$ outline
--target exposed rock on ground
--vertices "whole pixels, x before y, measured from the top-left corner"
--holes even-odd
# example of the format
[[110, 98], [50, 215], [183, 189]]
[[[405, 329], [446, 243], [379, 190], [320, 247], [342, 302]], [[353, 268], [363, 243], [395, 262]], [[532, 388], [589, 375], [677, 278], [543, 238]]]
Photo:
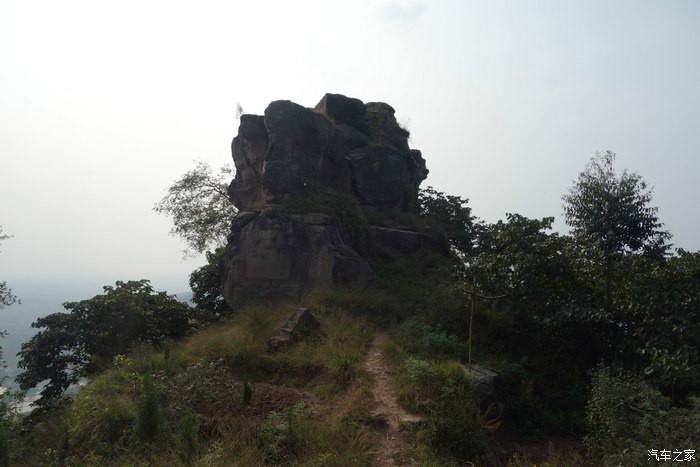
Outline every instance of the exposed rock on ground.
[[288, 317], [285, 323], [281, 328], [279, 334], [269, 339], [267, 343], [268, 351], [275, 351], [299, 338], [303, 336], [309, 335], [320, 328], [320, 323], [312, 313], [306, 308], [300, 308]]

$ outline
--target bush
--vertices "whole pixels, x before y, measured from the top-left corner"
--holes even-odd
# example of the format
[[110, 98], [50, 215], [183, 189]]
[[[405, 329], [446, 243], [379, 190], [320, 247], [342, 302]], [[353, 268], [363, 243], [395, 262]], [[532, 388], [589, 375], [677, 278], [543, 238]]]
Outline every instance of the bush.
[[427, 421], [420, 433], [423, 442], [441, 456], [448, 458], [455, 458], [463, 460], [484, 462], [488, 451], [488, 438], [487, 423], [474, 400], [471, 382], [460, 364], [452, 361], [434, 362], [408, 357], [404, 362], [398, 377], [399, 389], [399, 402], [409, 410], [426, 415]]
[[649, 449], [666, 450], [695, 449], [697, 441], [700, 437], [700, 399], [693, 397], [689, 399], [687, 407], [672, 406], [670, 400], [639, 377], [612, 370], [600, 365], [594, 372], [592, 383], [591, 394], [587, 408], [587, 415], [590, 431], [584, 440], [590, 451], [604, 465], [639, 465], [649, 461]]
[[194, 412], [190, 410], [186, 414], [182, 419], [178, 425], [176, 438], [180, 459], [184, 464], [189, 465], [197, 453], [197, 449], [198, 427], [197, 418]]
[[150, 375], [145, 375], [143, 382], [143, 397], [138, 409], [137, 428], [138, 437], [143, 441], [151, 442], [159, 435], [163, 423], [160, 403], [158, 399], [158, 395], [154, 386], [153, 379]]
[[428, 414], [435, 409], [437, 399], [443, 388], [448, 387], [469, 386], [469, 381], [461, 365], [454, 362], [431, 362], [411, 357], [407, 357], [398, 376], [398, 400], [401, 405], [414, 412]]
[[471, 388], [465, 385], [445, 386], [437, 399], [433, 410], [422, 433], [426, 443], [441, 454], [450, 457], [471, 461], [480, 459], [487, 453], [489, 441], [482, 415], [472, 396]]
[[10, 454], [9, 441], [4, 425], [1, 421], [0, 423], [0, 467], [8, 467], [9, 465]]
[[459, 340], [457, 336], [453, 334], [448, 335], [439, 325], [433, 326], [426, 324], [415, 318], [411, 318], [402, 325], [399, 334], [399, 338], [402, 346], [411, 353], [421, 355], [428, 355], [432, 358], [451, 358], [464, 359], [467, 354], [467, 346]]
[[294, 459], [301, 457], [306, 443], [309, 441], [300, 430], [305, 428], [304, 423], [308, 421], [309, 411], [304, 408], [303, 403], [288, 409], [283, 413], [271, 412], [265, 423], [261, 426], [258, 436], [258, 445], [263, 452], [266, 463], [274, 465], [280, 465], [292, 463]]

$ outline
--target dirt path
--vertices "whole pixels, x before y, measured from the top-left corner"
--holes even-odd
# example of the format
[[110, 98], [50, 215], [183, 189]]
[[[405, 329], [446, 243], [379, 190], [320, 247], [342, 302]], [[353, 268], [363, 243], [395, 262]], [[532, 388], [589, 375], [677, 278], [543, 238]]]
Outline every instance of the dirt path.
[[402, 425], [410, 425], [421, 421], [420, 417], [408, 413], [398, 405], [394, 385], [395, 374], [391, 369], [385, 359], [383, 345], [391, 339], [384, 333], [376, 335], [367, 353], [365, 364], [366, 371], [372, 376], [373, 416], [376, 421], [377, 440], [373, 460], [373, 466], [406, 466], [417, 465], [416, 461], [410, 457], [406, 435], [401, 429]]

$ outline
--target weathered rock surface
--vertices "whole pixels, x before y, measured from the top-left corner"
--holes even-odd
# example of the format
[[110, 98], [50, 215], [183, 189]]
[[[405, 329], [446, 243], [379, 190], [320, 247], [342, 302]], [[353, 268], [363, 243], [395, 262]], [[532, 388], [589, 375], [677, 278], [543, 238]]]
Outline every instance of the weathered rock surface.
[[234, 220], [225, 259], [225, 278], [222, 291], [228, 303], [235, 308], [243, 304], [251, 298], [274, 299], [284, 297], [298, 297], [317, 288], [363, 280], [371, 276], [371, 267], [351, 246], [344, 230], [337, 218], [326, 214], [312, 213], [295, 214], [269, 208], [262, 211], [249, 211], [239, 214]]
[[449, 246], [433, 237], [427, 234], [408, 230], [389, 228], [377, 226], [371, 226], [370, 229], [375, 239], [382, 245], [399, 251], [405, 253], [414, 253], [423, 250], [431, 251], [447, 255], [449, 252]]
[[476, 368], [469, 372], [465, 367], [465, 373], [471, 378], [473, 385], [473, 392], [474, 398], [477, 404], [484, 413], [491, 411], [495, 408], [496, 412], [490, 415], [502, 416], [505, 406], [499, 398], [497, 394], [496, 388], [499, 375], [493, 371], [486, 368]]
[[266, 110], [264, 122], [268, 132], [269, 143], [264, 163], [262, 184], [267, 203], [277, 203], [294, 195], [303, 194], [311, 188], [322, 186], [328, 186], [340, 191], [350, 191], [350, 176], [346, 155], [347, 151], [342, 134], [329, 120], [322, 115], [289, 101], [277, 101], [270, 104]]
[[420, 151], [409, 149], [407, 139], [409, 134], [396, 123], [393, 107], [383, 103], [364, 104], [359, 100], [336, 94], [327, 94], [313, 110], [288, 101], [273, 101], [265, 111], [265, 116], [242, 115], [238, 134], [233, 140], [232, 151], [237, 174], [229, 187], [229, 194], [235, 206], [242, 211], [278, 203], [316, 187], [331, 187], [336, 190], [348, 192], [352, 189], [364, 205], [412, 211], [417, 205], [418, 188], [428, 173]]
[[241, 115], [238, 135], [232, 141], [232, 152], [236, 160], [236, 172], [235, 177], [228, 189], [229, 196], [234, 205], [243, 210], [255, 207], [262, 207], [264, 203], [264, 198], [262, 190], [262, 178], [263, 166], [268, 145], [268, 136], [263, 117], [254, 115]]
[[[408, 132], [398, 125], [391, 106], [382, 102], [367, 103], [338, 94], [326, 94], [313, 110], [288, 101], [275, 101], [268, 106], [263, 116], [242, 115], [238, 132], [232, 143], [232, 152], [237, 174], [229, 186], [229, 196], [240, 212], [233, 221], [225, 261], [224, 297], [234, 309], [251, 298], [297, 297], [315, 289], [335, 284], [366, 280], [372, 273], [369, 263], [356, 252], [346, 227], [333, 215], [310, 212], [290, 213], [279, 207], [291, 200], [302, 200], [318, 190], [331, 190], [353, 196], [365, 207], [417, 212], [419, 186], [428, 173], [420, 151], [409, 149]], [[399, 250], [412, 252], [433, 243], [422, 234], [388, 232], [385, 228], [375, 234], [385, 241], [397, 240]]]
[[308, 336], [320, 328], [320, 323], [308, 308], [300, 308], [289, 316], [277, 335], [269, 339], [267, 343], [267, 347], [268, 351], [273, 352], [288, 344], [304, 336]]

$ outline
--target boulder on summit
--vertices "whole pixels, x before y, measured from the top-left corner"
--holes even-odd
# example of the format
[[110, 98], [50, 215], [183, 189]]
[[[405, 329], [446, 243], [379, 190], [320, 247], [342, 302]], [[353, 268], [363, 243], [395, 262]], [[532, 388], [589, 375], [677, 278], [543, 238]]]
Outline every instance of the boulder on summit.
[[[294, 201], [303, 207], [305, 199], [320, 191], [330, 190], [355, 199], [362, 206], [417, 214], [419, 185], [428, 174], [421, 152], [409, 148], [407, 131], [398, 125], [392, 106], [379, 102], [367, 103], [338, 94], [326, 94], [313, 110], [285, 100], [271, 102], [262, 116], [242, 115], [238, 132], [231, 145], [236, 174], [228, 189], [230, 199], [240, 212], [233, 221], [224, 262], [225, 269], [224, 296], [232, 307], [238, 307], [250, 299], [296, 297], [322, 287], [367, 280], [373, 274], [370, 265], [360, 254], [351, 231], [328, 206], [319, 213], [310, 204], [308, 212], [285, 210], [285, 203]], [[414, 249], [432, 242], [421, 237], [380, 231], [381, 242], [391, 238], [403, 238], [401, 248]]]

